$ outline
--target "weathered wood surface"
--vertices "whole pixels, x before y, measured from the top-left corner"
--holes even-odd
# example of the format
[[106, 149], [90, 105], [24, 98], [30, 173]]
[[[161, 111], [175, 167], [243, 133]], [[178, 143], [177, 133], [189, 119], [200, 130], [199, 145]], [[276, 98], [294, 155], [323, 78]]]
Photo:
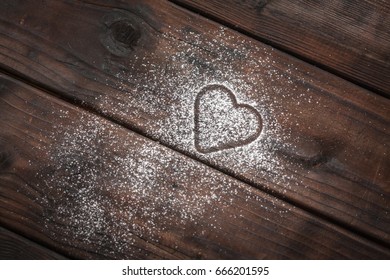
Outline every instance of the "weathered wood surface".
[[[374, 94], [257, 42], [248, 39], [164, 1], [131, 1], [127, 2], [79, 1], [37, 3], [1, 1], [0, 64], [3, 69], [26, 78], [66, 99], [79, 103], [123, 125], [276, 196], [319, 215], [337, 224], [388, 245], [390, 224], [388, 212], [389, 206], [389, 100]], [[236, 106], [247, 105], [260, 113], [262, 124], [260, 136], [249, 145], [239, 146], [232, 141], [234, 148], [204, 141], [204, 151], [214, 151], [207, 154], [195, 148], [194, 106], [196, 97], [203, 87], [211, 84], [219, 85], [221, 91], [229, 92], [238, 100]], [[210, 133], [215, 136], [216, 132], [210, 128]]]
[[12, 79], [2, 75], [0, 79], [0, 142], [2, 162], [0, 173], [0, 223], [5, 226], [69, 256], [77, 258], [327, 258], [390, 258], [389, 250], [288, 204], [239, 181], [126, 129]]
[[229, 0], [172, 0], [174, 2], [217, 20], [281, 49], [296, 55], [352, 81], [370, 88], [390, 98], [390, 2], [379, 0], [347, 1], [340, 0], [334, 1], [294, 0], [276, 1], [262, 0], [258, 1], [250, 0], [243, 1]]
[[0, 227], [0, 260], [40, 260], [45, 259], [49, 260], [56, 259], [64, 259], [66, 258], [46, 248], [12, 232]]

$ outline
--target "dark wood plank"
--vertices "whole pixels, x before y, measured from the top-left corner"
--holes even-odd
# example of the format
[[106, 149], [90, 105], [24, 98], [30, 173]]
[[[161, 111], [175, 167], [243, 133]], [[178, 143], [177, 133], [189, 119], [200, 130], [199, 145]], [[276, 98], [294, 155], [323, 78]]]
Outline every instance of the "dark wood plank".
[[1, 76], [0, 81], [0, 142], [2, 163], [0, 173], [0, 223], [53, 248], [75, 258], [276, 258], [365, 258], [390, 258], [390, 250], [384, 248], [251, 187], [241, 182], [139, 135], [7, 77]]
[[291, 1], [247, 0], [243, 1], [231, 0], [171, 0], [174, 2], [211, 17], [236, 29], [267, 42], [272, 45], [296, 55], [359, 84], [364, 85], [390, 98], [390, 2], [379, 0], [347, 1], [341, 0], [333, 1], [299, 0]]
[[45, 260], [62, 259], [66, 258], [44, 247], [10, 231], [0, 227], [0, 260]]
[[[91, 4], [77, 1], [36, 3], [1, 1], [0, 62], [3, 69], [23, 76], [38, 85], [54, 91], [61, 97], [78, 103], [167, 146], [177, 150], [304, 209], [311, 211], [335, 223], [389, 246], [389, 214], [389, 135], [390, 101], [248, 38], [215, 24], [165, 1], [130, 1], [125, 3], [112, 1], [95, 1]], [[208, 130], [196, 125], [203, 117], [196, 113], [196, 100], [204, 90], [212, 88], [214, 83], [228, 100], [228, 105], [235, 108], [214, 122], [211, 117], [203, 123], [209, 126]], [[242, 119], [249, 121], [247, 138], [230, 140], [226, 125], [239, 130]], [[221, 112], [212, 101], [205, 113]], [[196, 147], [195, 142], [196, 134], [201, 143]], [[215, 138], [209, 144], [206, 140], [211, 136]], [[245, 135], [245, 130], [233, 135]], [[238, 118], [243, 111], [246, 118]], [[219, 138], [225, 141], [218, 145]]]

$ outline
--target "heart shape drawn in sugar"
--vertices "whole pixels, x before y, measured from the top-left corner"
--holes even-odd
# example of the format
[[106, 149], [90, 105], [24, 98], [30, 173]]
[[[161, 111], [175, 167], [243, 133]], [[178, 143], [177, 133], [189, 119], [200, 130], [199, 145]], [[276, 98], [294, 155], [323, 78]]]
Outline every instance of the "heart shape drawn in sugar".
[[252, 106], [245, 104], [239, 104], [231, 90], [221, 85], [208, 85], [201, 90], [198, 94], [195, 101], [195, 148], [202, 153], [209, 153], [242, 146], [248, 144], [258, 138], [262, 129], [262, 119], [259, 113]]

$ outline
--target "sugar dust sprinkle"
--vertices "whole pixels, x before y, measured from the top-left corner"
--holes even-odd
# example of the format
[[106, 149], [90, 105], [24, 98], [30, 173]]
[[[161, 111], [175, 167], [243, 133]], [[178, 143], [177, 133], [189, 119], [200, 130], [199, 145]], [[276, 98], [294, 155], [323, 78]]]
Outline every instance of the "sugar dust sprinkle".
[[[134, 126], [159, 144], [141, 137], [126, 137], [120, 127], [96, 117], [81, 116], [78, 122], [65, 126], [58, 126], [52, 136], [54, 145], [48, 148], [50, 161], [57, 165], [46, 167], [50, 174], [43, 169], [39, 175], [49, 191], [43, 199], [46, 204], [46, 226], [56, 239], [55, 232], [61, 231], [63, 236], [69, 235], [81, 243], [102, 244], [99, 253], [110, 257], [122, 252], [127, 257], [136, 249], [132, 247], [141, 237], [151, 242], [160, 242], [164, 232], [200, 224], [205, 214], [215, 219], [211, 228], [217, 228], [220, 223], [216, 211], [233, 206], [238, 189], [246, 189], [245, 185], [203, 164], [172, 151], [172, 149], [192, 155], [211, 166], [222, 166], [224, 170], [250, 181], [267, 180], [275, 185], [288, 183], [283, 167], [275, 153], [275, 147], [285, 144], [288, 136], [274, 117], [276, 111], [288, 118], [288, 114], [278, 107], [277, 98], [290, 95], [276, 79], [289, 81], [283, 73], [276, 69], [269, 57], [258, 58], [256, 54], [270, 51], [243, 41], [233, 48], [222, 43], [228, 35], [222, 27], [211, 41], [206, 41], [197, 33], [188, 33], [190, 44], [165, 34], [159, 35], [162, 46], [158, 52], [139, 57], [134, 54], [131, 65], [139, 68], [119, 71], [114, 75], [122, 81], [118, 87], [122, 92], [113, 99], [109, 96], [101, 100], [100, 108], [108, 108], [119, 119], [136, 121]], [[238, 104], [247, 104], [262, 116], [261, 134], [250, 142], [227, 149], [204, 153], [197, 151], [194, 142], [195, 117], [194, 112], [195, 100], [201, 89], [210, 84], [220, 85], [232, 92]], [[214, 127], [224, 127], [226, 123], [248, 125], [238, 138], [253, 134], [259, 121], [237, 110], [237, 114], [226, 114], [226, 120], [218, 117], [213, 121]], [[247, 200], [257, 200], [265, 211], [271, 211], [276, 198], [263, 199], [247, 192]], [[211, 142], [218, 143], [218, 131], [212, 128], [208, 132]], [[168, 59], [164, 65], [156, 63], [164, 55]], [[221, 105], [209, 100], [217, 108]], [[67, 119], [67, 112], [63, 112], [63, 118]], [[179, 50], [172, 54], [171, 49]], [[61, 241], [67, 243], [66, 237]]]

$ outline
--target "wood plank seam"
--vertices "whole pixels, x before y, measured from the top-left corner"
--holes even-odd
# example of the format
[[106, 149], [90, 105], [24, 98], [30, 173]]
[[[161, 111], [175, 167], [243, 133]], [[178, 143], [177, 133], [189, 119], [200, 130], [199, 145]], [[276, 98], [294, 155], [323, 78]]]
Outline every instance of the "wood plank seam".
[[[181, 1], [175, 0], [168, 0], [173, 4], [188, 11], [193, 12], [205, 18], [216, 22], [231, 29], [241, 33], [251, 38], [268, 45], [278, 50], [310, 64], [315, 67], [317, 67], [339, 77], [375, 93], [385, 98], [390, 99], [389, 93], [378, 89], [356, 79], [356, 78], [348, 76], [348, 75], [336, 69], [314, 60], [306, 57], [288, 49], [284, 46], [280, 44], [273, 42], [270, 40], [254, 34], [248, 31], [244, 28], [242, 28], [218, 17], [206, 11], [190, 5]], [[264, 2], [263, 9], [266, 4]]]

